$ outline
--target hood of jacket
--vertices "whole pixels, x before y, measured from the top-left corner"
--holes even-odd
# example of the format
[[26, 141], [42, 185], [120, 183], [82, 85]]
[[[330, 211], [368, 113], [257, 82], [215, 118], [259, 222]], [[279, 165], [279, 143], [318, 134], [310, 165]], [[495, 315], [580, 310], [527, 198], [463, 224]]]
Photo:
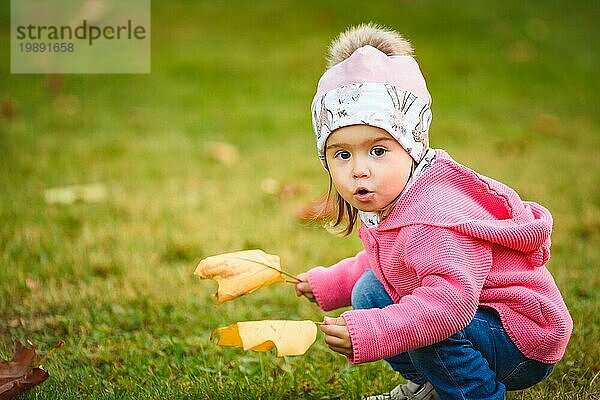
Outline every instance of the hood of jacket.
[[546, 208], [534, 202], [522, 201], [515, 191], [502, 183], [480, 174], [456, 162], [444, 150], [436, 150], [436, 159], [434, 165], [419, 178], [399, 200], [390, 214], [373, 230], [380, 231], [395, 229], [414, 224], [424, 224], [452, 229], [475, 238], [523, 252], [531, 266], [538, 267], [546, 264], [550, 254], [550, 237], [552, 229], [552, 216]]

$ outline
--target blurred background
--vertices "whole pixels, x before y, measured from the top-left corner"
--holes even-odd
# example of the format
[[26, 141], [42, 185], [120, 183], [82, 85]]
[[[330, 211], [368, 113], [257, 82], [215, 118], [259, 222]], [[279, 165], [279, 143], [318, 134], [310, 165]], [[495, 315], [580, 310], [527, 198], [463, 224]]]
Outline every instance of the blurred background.
[[355, 398], [394, 387], [398, 380], [383, 362], [352, 367], [341, 357], [327, 351], [321, 336], [305, 356], [277, 359], [273, 354], [218, 347], [208, 339], [212, 328], [250, 319], [323, 319], [317, 307], [295, 297], [292, 285], [274, 285], [215, 308], [215, 283], [197, 280], [192, 274], [201, 257], [255, 247], [281, 256], [283, 268], [297, 274], [315, 265], [327, 265], [358, 252], [361, 243], [353, 235], [342, 239], [298, 218], [298, 210], [327, 191], [328, 179], [316, 156], [309, 109], [330, 40], [350, 25], [372, 21], [400, 31], [411, 42], [433, 98], [432, 147], [446, 149], [457, 161], [514, 187], [523, 199], [537, 201], [550, 209], [554, 216], [553, 255], [549, 265], [576, 322], [568, 352], [549, 379], [534, 388], [508, 398], [600, 398], [600, 332], [599, 301], [600, 225], [598, 80], [600, 4], [592, 1], [329, 1], [172, 1], [152, 1], [151, 73], [146, 75], [108, 74], [10, 75], [9, 41], [10, 13], [8, 1], [0, 5], [0, 236], [0, 356], [10, 358], [13, 340], [31, 340], [43, 354], [61, 337], [68, 343], [44, 364], [52, 377], [22, 398]]

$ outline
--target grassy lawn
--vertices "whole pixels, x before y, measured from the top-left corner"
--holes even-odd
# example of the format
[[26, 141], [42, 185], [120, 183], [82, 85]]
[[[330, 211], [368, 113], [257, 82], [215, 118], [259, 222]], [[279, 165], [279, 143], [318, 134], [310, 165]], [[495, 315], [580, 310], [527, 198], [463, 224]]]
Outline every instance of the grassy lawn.
[[[9, 1], [0, 5], [0, 104], [0, 356], [10, 357], [13, 339], [34, 341], [43, 354], [61, 337], [68, 343], [44, 364], [51, 377], [21, 399], [153, 399], [356, 398], [393, 387], [399, 380], [383, 362], [351, 366], [342, 357], [327, 350], [321, 335], [304, 357], [277, 358], [273, 353], [257, 353], [219, 347], [209, 341], [210, 330], [239, 321], [257, 319], [323, 319], [319, 308], [295, 297], [292, 285], [278, 284], [217, 307], [214, 300], [215, 283], [197, 280], [192, 274], [199, 259], [214, 254], [256, 247], [281, 256], [284, 268], [298, 274], [315, 265], [328, 265], [359, 250], [357, 237], [340, 238], [296, 220], [296, 208], [325, 192], [328, 180], [317, 159], [310, 124], [309, 105], [324, 64], [323, 56], [329, 40], [348, 25], [372, 20], [400, 30], [412, 41], [433, 98], [432, 147], [446, 149], [456, 160], [512, 186], [525, 198], [545, 205], [554, 213], [553, 256], [549, 265], [574, 318], [574, 332], [566, 355], [546, 381], [529, 390], [509, 394], [509, 399], [600, 399], [600, 275], [596, 269], [600, 262], [599, 82], [598, 3], [583, 1], [463, 1], [390, 1], [376, 2], [260, 1], [195, 2], [183, 1], [152, 1], [152, 73], [148, 75], [10, 75], [9, 70]], [[46, 204], [43, 192], [50, 187], [101, 182], [109, 190], [106, 200], [98, 203]], [[239, 162], [230, 166], [212, 160], [207, 153], [211, 141], [229, 142], [240, 150]], [[276, 196], [261, 189], [265, 178], [294, 185], [294, 196]]]

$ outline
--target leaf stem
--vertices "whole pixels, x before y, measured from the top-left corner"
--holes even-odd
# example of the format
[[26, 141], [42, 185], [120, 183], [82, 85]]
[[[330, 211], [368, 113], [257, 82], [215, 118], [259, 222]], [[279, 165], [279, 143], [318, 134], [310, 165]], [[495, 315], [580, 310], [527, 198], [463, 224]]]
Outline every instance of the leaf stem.
[[[281, 269], [279, 269], [264, 262], [263, 262], [257, 261], [259, 262], [264, 266], [280, 273], [292, 279], [297, 283], [298, 283], [302, 282], [297, 277]], [[256, 261], [258, 260], [249, 259], [242, 257], [238, 257], [239, 259], [254, 262], [258, 262]]]
[[295, 283], [300, 283], [301, 281], [295, 276], [287, 272], [269, 265], [265, 264], [262, 264], [269, 268], [281, 273], [286, 276], [294, 280]]
[[32, 369], [37, 368], [57, 349], [61, 347], [65, 344], [65, 340], [61, 339], [55, 344], [55, 346], [51, 349], [34, 365]]
[[287, 271], [280, 270], [281, 273], [286, 276], [293, 279], [295, 281], [293, 282], [299, 283], [302, 281], [297, 278], [297, 277], [291, 274], [286, 272]]

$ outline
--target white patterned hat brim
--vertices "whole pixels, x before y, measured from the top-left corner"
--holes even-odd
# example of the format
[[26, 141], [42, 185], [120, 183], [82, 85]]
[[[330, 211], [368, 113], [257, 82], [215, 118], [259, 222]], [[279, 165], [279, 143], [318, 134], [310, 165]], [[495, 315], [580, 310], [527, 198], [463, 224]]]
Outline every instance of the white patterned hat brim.
[[421, 161], [429, 145], [428, 140], [428, 133], [432, 116], [429, 103], [409, 91], [400, 89], [391, 84], [379, 83], [356, 83], [339, 87], [329, 91], [319, 98], [315, 98], [311, 107], [313, 128], [316, 136], [318, 155], [326, 168], [325, 151], [326, 142], [331, 132], [339, 128], [352, 125], [368, 125], [378, 127], [386, 131], [395, 138], [417, 163]]

